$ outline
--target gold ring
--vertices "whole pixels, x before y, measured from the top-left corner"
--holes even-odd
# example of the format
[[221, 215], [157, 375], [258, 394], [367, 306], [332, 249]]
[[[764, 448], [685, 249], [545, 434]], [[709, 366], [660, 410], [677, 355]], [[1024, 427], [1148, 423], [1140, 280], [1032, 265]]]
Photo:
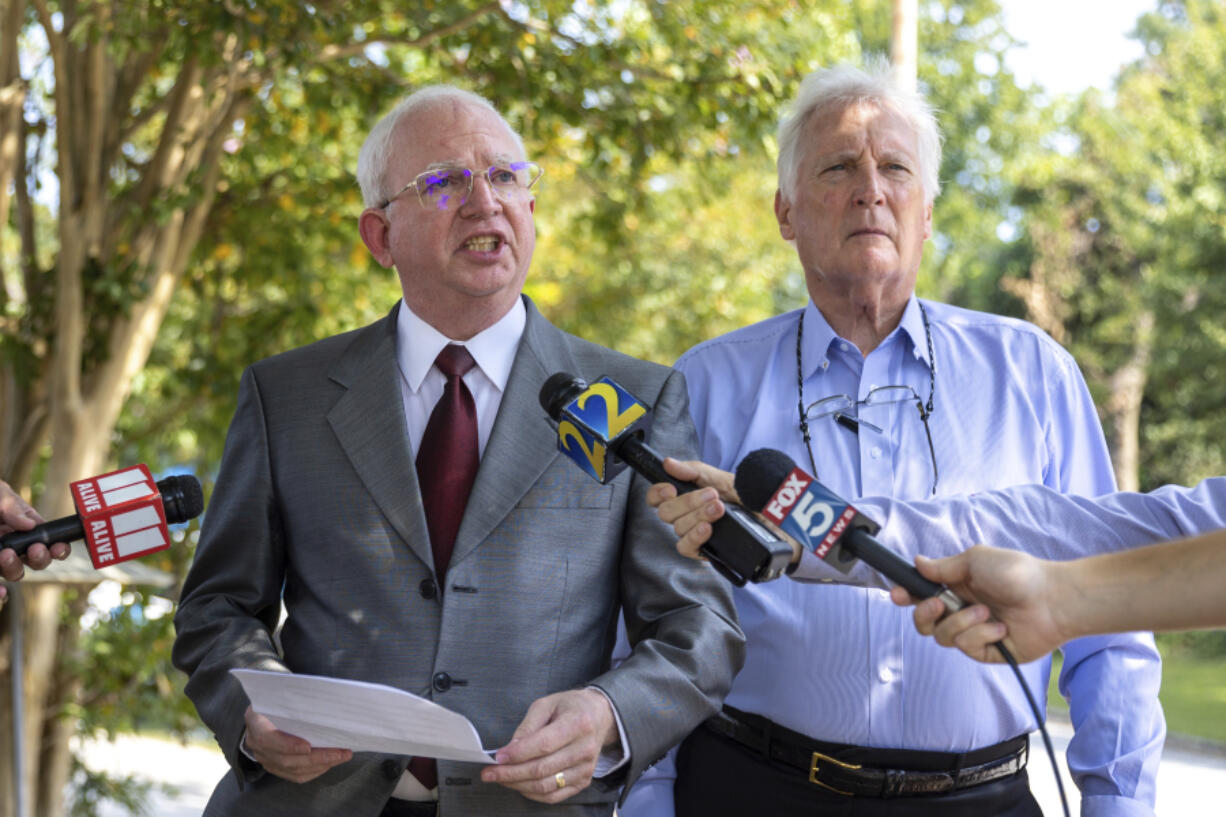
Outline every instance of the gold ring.
[[563, 772], [559, 772], [555, 774], [555, 781], [559, 790], [564, 789], [566, 786], [565, 778]]

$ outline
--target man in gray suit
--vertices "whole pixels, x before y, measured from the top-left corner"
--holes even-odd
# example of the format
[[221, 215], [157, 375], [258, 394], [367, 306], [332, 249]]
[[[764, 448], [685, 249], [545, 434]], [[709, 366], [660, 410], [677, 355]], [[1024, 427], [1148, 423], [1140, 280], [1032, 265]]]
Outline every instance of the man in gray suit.
[[[206, 815], [512, 815], [540, 813], [604, 815], [646, 767], [717, 708], [743, 658], [743, 641], [724, 582], [675, 553], [669, 533], [644, 502], [648, 484], [628, 472], [601, 486], [561, 456], [538, 402], [539, 387], [554, 372], [609, 376], [653, 408], [652, 444], [663, 451], [693, 458], [697, 446], [680, 374], [591, 344], [554, 328], [521, 293], [534, 248], [532, 187], [542, 171], [526, 159], [520, 139], [487, 100], [442, 86], [419, 90], [376, 125], [361, 151], [358, 173], [367, 207], [358, 222], [363, 240], [380, 264], [397, 269], [404, 299], [379, 323], [259, 362], [245, 371], [215, 490], [176, 616], [175, 662], [190, 675], [186, 690], [234, 769], [214, 791]], [[311, 746], [252, 711], [230, 668], [249, 667], [381, 682], [425, 696], [472, 719], [486, 746], [499, 746], [496, 765], [437, 762]], [[619, 609], [624, 613], [634, 652], [614, 670], [608, 662]], [[438, 476], [431, 469], [442, 426], [453, 429]], [[451, 533], [438, 507], [461, 496]], [[274, 636], [282, 603], [287, 617]], [[464, 485], [467, 460], [476, 474]], [[451, 370], [453, 355], [468, 362]]]

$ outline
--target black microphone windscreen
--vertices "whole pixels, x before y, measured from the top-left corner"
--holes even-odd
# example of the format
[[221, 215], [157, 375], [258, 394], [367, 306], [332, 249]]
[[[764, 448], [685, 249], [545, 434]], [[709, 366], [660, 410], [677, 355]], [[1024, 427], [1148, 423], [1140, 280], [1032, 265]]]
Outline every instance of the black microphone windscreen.
[[542, 407], [551, 418], [559, 421], [562, 408], [587, 388], [587, 383], [576, 376], [566, 372], [557, 372], [549, 377], [541, 387], [538, 398]]
[[794, 459], [782, 452], [768, 447], [749, 452], [737, 467], [735, 474], [734, 487], [743, 504], [752, 510], [761, 512], [784, 480], [796, 466]]
[[175, 524], [187, 521], [199, 515], [204, 509], [203, 491], [200, 483], [196, 477], [189, 475], [178, 475], [165, 478], [156, 483], [163, 497], [168, 524]]

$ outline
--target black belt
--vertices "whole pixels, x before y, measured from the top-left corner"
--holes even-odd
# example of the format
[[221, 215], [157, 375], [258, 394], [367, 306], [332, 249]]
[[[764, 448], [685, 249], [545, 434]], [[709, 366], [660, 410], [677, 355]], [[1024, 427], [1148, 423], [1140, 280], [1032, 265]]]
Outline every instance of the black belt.
[[[709, 731], [743, 745], [771, 760], [801, 770], [812, 784], [843, 795], [880, 798], [939, 794], [972, 787], [1016, 774], [1024, 768], [1028, 753], [1028, 736], [1024, 735], [986, 748], [964, 753], [954, 753], [877, 749], [821, 742], [776, 724], [765, 718], [725, 706], [722, 712], [703, 723]], [[910, 765], [929, 767], [924, 769], [887, 768], [886, 764], [897, 763], [902, 758]]]
[[379, 817], [438, 817], [439, 811], [439, 801], [410, 801], [392, 797], [388, 801]]

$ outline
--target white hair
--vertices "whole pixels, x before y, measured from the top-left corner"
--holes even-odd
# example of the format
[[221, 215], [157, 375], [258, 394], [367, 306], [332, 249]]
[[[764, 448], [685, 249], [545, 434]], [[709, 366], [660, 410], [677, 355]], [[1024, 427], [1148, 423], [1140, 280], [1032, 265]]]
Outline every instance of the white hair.
[[844, 107], [849, 105], [866, 103], [888, 108], [902, 116], [913, 129], [917, 137], [919, 169], [926, 202], [933, 202], [940, 189], [939, 176], [942, 136], [932, 108], [922, 95], [901, 85], [887, 59], [879, 56], [867, 58], [864, 70], [847, 64], [813, 71], [802, 82], [796, 98], [781, 121], [778, 130], [779, 155], [777, 165], [780, 191], [787, 201], [793, 200], [799, 171], [801, 135], [805, 126], [812, 117], [830, 106]]
[[525, 156], [522, 139], [490, 101], [475, 93], [451, 85], [432, 85], [423, 87], [404, 98], [389, 112], [381, 118], [371, 130], [360, 149], [357, 166], [357, 177], [365, 207], [376, 207], [383, 203], [391, 193], [386, 180], [393, 135], [401, 119], [443, 101], [455, 101], [483, 108], [494, 114], [506, 127], [515, 143], [521, 159]]

